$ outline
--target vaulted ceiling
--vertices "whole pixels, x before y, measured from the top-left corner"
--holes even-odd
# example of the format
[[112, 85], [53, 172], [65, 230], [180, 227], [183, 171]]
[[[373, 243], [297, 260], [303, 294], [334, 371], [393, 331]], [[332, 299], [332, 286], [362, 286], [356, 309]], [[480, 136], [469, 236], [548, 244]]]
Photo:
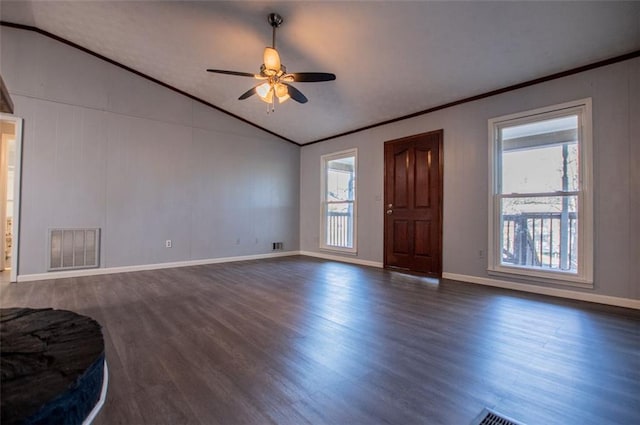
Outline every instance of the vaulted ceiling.
[[[300, 144], [307, 143], [421, 111], [454, 101], [631, 52], [640, 50], [640, 2], [543, 2], [319, 1], [286, 1], [264, 2], [230, 1], [3, 1], [0, 6], [0, 16], [3, 21], [36, 27], [77, 44], [170, 85]], [[277, 46], [284, 64], [293, 72], [318, 71], [336, 73], [337, 81], [293, 84], [310, 99], [305, 105], [289, 101], [277, 106], [275, 113], [266, 114], [266, 105], [255, 96], [241, 102], [237, 97], [255, 84], [253, 79], [207, 73], [206, 68], [230, 69], [254, 73], [259, 71], [264, 47], [271, 44], [271, 29], [266, 18], [270, 12], [278, 12], [285, 19], [277, 34]]]

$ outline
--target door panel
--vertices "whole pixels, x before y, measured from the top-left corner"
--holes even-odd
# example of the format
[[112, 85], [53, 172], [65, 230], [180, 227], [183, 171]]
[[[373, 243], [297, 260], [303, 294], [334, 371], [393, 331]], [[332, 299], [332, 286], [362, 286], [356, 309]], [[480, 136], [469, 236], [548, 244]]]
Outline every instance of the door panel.
[[416, 256], [424, 256], [429, 257], [432, 255], [431, 232], [431, 221], [423, 220], [417, 220], [415, 223], [414, 241], [415, 253]]
[[431, 205], [430, 197], [431, 193], [430, 188], [431, 156], [431, 150], [415, 149], [415, 164], [414, 168], [415, 182], [414, 188], [415, 196], [415, 208], [429, 208]]
[[399, 220], [395, 220], [393, 224], [394, 225], [393, 252], [395, 255], [408, 254], [410, 250], [409, 247], [410, 234], [409, 229], [409, 225], [408, 221]]
[[439, 276], [442, 272], [442, 145], [443, 131], [440, 130], [385, 143], [385, 192], [384, 265], [388, 268], [397, 268]]
[[409, 159], [409, 151], [405, 149], [400, 152], [394, 154], [393, 186], [394, 186], [393, 199], [388, 203], [392, 203], [396, 208], [403, 208], [408, 206], [408, 202], [409, 196], [408, 192], [409, 188], [408, 183], [409, 171], [406, 165]]

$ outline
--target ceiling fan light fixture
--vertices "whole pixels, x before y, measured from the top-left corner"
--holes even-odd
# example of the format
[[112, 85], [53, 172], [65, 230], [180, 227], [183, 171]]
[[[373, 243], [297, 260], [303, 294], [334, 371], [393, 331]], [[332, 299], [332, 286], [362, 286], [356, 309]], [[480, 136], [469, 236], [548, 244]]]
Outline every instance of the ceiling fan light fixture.
[[280, 83], [276, 83], [278, 84], [275, 84], [275, 90], [276, 94], [278, 97], [282, 97], [288, 95], [288, 89], [286, 85]]
[[277, 73], [281, 67], [281, 63], [279, 55], [276, 49], [270, 47], [266, 47], [264, 51], [263, 60], [264, 58], [264, 64], [266, 69], [274, 71]]
[[273, 91], [269, 91], [263, 98], [263, 96], [259, 96], [261, 100], [269, 105], [270, 109], [273, 108], [273, 99], [274, 101]]
[[287, 94], [283, 96], [279, 96], [278, 99], [280, 104], [284, 103], [286, 101], [291, 98], [290, 97], [289, 94]]
[[270, 83], [266, 82], [256, 87], [256, 92], [260, 98], [266, 101], [267, 96], [271, 93], [271, 87]]
[[275, 93], [279, 101], [279, 103], [283, 103], [290, 98], [288, 87], [286, 85], [279, 83], [277, 83], [274, 88], [275, 88]]

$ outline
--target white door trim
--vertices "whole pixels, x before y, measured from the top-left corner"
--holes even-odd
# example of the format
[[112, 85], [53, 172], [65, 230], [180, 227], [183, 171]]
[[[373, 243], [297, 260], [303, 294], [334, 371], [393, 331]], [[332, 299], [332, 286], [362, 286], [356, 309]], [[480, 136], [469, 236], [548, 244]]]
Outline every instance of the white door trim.
[[19, 264], [19, 260], [20, 212], [21, 188], [22, 147], [23, 119], [9, 114], [0, 114], [0, 120], [10, 121], [15, 124], [15, 148], [14, 191], [13, 216], [12, 235], [12, 261], [10, 275], [10, 282], [17, 282]]

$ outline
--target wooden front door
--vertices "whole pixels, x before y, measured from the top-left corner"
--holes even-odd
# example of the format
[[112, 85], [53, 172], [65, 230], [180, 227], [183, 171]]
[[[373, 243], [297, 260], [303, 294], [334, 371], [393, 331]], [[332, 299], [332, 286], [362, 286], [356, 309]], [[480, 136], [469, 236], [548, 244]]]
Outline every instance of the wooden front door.
[[395, 268], [437, 276], [441, 276], [442, 270], [442, 204], [443, 192], [442, 185], [443, 162], [442, 153], [443, 129], [396, 140], [385, 142], [384, 243], [384, 268]]

